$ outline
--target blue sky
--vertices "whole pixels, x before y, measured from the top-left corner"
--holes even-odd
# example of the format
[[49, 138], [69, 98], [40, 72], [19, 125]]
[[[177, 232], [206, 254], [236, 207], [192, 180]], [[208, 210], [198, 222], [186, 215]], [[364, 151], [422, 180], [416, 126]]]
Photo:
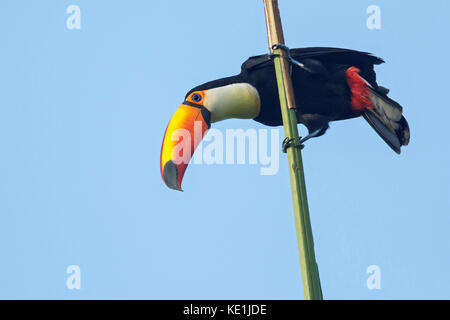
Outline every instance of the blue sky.
[[[189, 88], [210, 80], [236, 74], [247, 57], [268, 51], [262, 1], [83, 1], [5, 1], [0, 4], [0, 31], [3, 45], [0, 54], [0, 256], [0, 298], [87, 299], [101, 298], [150, 299], [303, 299], [286, 156], [281, 154], [279, 174], [261, 177], [258, 165], [190, 165], [185, 176], [183, 194], [166, 188], [159, 174], [159, 154], [165, 127]], [[450, 45], [448, 41], [450, 2], [443, 0], [408, 2], [383, 1], [279, 1], [288, 46], [334, 46], [370, 51], [388, 62], [377, 69], [379, 83], [391, 89], [391, 96], [402, 104], [411, 128], [411, 144], [397, 157], [362, 119], [333, 123], [325, 136], [308, 142], [303, 154], [316, 252], [325, 299], [392, 299], [449, 298], [450, 158], [447, 127], [450, 111], [446, 97]], [[73, 3], [81, 7], [81, 30], [66, 29], [66, 8]], [[381, 8], [382, 30], [368, 30], [366, 8], [373, 3]], [[81, 290], [68, 290], [66, 267], [77, 264], [81, 270]], [[381, 267], [381, 290], [368, 290], [366, 268], [371, 265]], [[252, 120], [229, 120], [217, 124], [214, 128], [265, 128]]]

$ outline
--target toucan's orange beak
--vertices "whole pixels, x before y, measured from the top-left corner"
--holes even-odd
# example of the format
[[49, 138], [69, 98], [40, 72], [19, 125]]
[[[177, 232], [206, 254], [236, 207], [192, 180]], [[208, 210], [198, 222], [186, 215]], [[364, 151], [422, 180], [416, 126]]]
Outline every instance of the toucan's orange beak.
[[201, 105], [193, 103], [189, 101], [185, 101], [177, 110], [170, 121], [168, 125], [165, 133], [161, 150], [160, 163], [160, 167], [162, 178], [166, 185], [170, 188], [181, 191], [181, 185], [183, 177], [189, 162], [196, 148], [206, 133], [210, 126], [210, 113], [206, 108]]

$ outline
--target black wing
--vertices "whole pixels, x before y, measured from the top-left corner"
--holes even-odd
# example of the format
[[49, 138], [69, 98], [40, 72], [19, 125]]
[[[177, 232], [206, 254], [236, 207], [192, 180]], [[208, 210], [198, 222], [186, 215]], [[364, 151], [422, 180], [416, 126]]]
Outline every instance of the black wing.
[[[340, 48], [320, 47], [309, 47], [307, 48], [301, 48], [291, 49], [291, 55], [294, 59], [299, 61], [311, 59], [317, 60], [326, 67], [333, 65], [341, 65], [354, 66], [360, 69], [366, 80], [377, 89], [376, 75], [372, 66], [384, 63], [384, 60], [366, 52]], [[265, 54], [251, 57], [241, 65], [242, 74], [243, 73], [266, 67], [273, 67], [273, 63], [269, 55]]]
[[[384, 63], [384, 60], [375, 56], [370, 53], [347, 49], [323, 47], [311, 47], [307, 48], [301, 48], [291, 49], [291, 56], [295, 59], [299, 60], [306, 59], [316, 59], [330, 63], [347, 64], [357, 66], [376, 65]], [[246, 71], [258, 68], [266, 67], [273, 64], [269, 54], [262, 55], [253, 56], [243, 63], [241, 67], [242, 71]]]

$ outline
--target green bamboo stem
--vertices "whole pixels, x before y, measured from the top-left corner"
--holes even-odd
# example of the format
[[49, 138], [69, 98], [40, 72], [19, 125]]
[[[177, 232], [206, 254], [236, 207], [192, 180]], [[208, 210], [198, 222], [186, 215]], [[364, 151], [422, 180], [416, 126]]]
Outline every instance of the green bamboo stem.
[[[305, 300], [323, 300], [318, 269], [315, 256], [313, 237], [309, 213], [304, 173], [301, 150], [295, 147], [289, 147], [287, 152], [294, 212], [299, 254], [304, 294]], [[275, 44], [284, 44], [283, 32], [279, 12], [277, 0], [264, 0], [268, 35], [269, 45], [274, 56], [274, 62], [280, 101], [283, 124], [286, 137], [295, 139], [294, 145], [299, 143], [299, 137], [297, 125], [297, 119], [295, 111], [295, 102], [292, 84], [289, 71], [290, 66], [285, 53], [282, 49], [272, 49]]]

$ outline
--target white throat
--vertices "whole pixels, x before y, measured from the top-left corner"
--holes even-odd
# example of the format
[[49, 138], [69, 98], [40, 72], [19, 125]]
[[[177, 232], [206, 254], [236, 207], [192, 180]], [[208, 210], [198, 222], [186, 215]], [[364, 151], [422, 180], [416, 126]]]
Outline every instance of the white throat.
[[252, 119], [259, 115], [260, 109], [260, 98], [256, 89], [251, 85], [247, 83], [237, 83], [211, 89], [205, 91], [204, 107], [211, 112], [211, 122], [216, 122], [231, 118], [246, 119]]

